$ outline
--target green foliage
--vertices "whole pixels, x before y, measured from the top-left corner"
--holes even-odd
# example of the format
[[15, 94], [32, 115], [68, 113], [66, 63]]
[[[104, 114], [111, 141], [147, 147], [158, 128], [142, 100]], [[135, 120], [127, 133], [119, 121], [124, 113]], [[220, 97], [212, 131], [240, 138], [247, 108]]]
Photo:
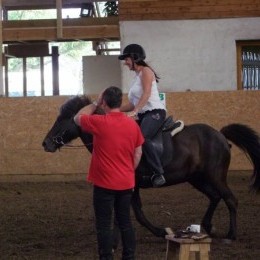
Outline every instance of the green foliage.
[[104, 6], [103, 12], [105, 12], [106, 16], [118, 16], [118, 1], [107, 1]]
[[80, 41], [74, 42], [74, 41], [72, 42], [65, 42], [59, 43], [59, 52], [60, 54], [68, 56], [75, 59], [78, 59], [82, 57], [82, 55], [87, 55], [87, 53], [82, 53], [90, 43], [88, 42]]
[[56, 10], [54, 9], [51, 9], [47, 10], [27, 10], [13, 11], [9, 11], [8, 14], [8, 20], [24, 20], [43, 19], [55, 19], [56, 17]]

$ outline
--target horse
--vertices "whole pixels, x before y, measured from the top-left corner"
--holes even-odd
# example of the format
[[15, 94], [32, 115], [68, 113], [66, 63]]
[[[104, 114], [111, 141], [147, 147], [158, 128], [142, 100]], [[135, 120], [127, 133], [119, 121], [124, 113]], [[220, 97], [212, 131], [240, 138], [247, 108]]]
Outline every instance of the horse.
[[[237, 239], [237, 224], [236, 222], [238, 201], [228, 186], [227, 181], [227, 175], [231, 158], [231, 146], [230, 141], [243, 151], [247, 156], [251, 162], [253, 167], [253, 172], [249, 186], [249, 191], [256, 193], [260, 190], [260, 141], [259, 134], [247, 125], [241, 124], [230, 124], [224, 127], [219, 131], [206, 124], [193, 124], [184, 126], [183, 130], [174, 136], [171, 136], [170, 132], [166, 132], [168, 143], [172, 149], [172, 154], [168, 155], [169, 159], [164, 168], [166, 183], [164, 187], [187, 182], [209, 198], [209, 205], [201, 221], [201, 226], [207, 234], [214, 236], [212, 225], [212, 219], [216, 208], [221, 200], [224, 200], [229, 212], [229, 228], [227, 234], [223, 237], [231, 241]], [[93, 137], [91, 134], [84, 132], [75, 124], [73, 119], [76, 113], [84, 106], [91, 104], [91, 99], [87, 96], [82, 95], [71, 98], [61, 106], [59, 115], [44, 139], [42, 145], [45, 151], [53, 153], [73, 140], [79, 137], [88, 150], [92, 152], [93, 147], [92, 142]], [[156, 237], [165, 237], [168, 232], [167, 228], [155, 226], [146, 218], [142, 209], [142, 204], [140, 194], [140, 188], [152, 188], [152, 184], [149, 177], [151, 174], [150, 168], [143, 156], [136, 172], [136, 183], [132, 200], [132, 207], [137, 221], [153, 233]], [[98, 110], [94, 113], [102, 114], [102, 111]]]

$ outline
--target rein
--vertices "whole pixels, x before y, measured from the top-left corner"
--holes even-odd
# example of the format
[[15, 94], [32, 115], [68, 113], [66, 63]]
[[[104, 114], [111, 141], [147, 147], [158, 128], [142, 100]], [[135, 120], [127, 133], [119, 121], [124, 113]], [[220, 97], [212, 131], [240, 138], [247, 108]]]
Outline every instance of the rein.
[[63, 147], [63, 149], [75, 149], [84, 147], [88, 147], [86, 146], [93, 144], [91, 143], [87, 143], [89, 144], [84, 145], [86, 144], [78, 145], [64, 144]]

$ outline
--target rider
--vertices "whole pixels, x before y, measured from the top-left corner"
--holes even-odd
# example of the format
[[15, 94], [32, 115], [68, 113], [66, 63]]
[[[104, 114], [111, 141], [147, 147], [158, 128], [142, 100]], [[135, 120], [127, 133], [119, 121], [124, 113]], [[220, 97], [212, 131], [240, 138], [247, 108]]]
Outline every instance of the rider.
[[135, 72], [135, 76], [130, 88], [128, 96], [128, 103], [121, 107], [121, 111], [129, 113], [127, 115], [138, 118], [138, 122], [145, 138], [145, 142], [143, 146], [143, 151], [148, 162], [152, 169], [153, 173], [151, 179], [154, 187], [159, 187], [165, 184], [164, 171], [158, 154], [152, 143], [151, 139], [156, 133], [166, 118], [166, 108], [160, 99], [157, 85], [159, 78], [155, 72], [145, 61], [146, 55], [143, 47], [137, 44], [129, 44], [124, 48], [123, 53], [117, 58], [120, 60], [124, 60], [124, 65], [128, 66], [129, 69]]

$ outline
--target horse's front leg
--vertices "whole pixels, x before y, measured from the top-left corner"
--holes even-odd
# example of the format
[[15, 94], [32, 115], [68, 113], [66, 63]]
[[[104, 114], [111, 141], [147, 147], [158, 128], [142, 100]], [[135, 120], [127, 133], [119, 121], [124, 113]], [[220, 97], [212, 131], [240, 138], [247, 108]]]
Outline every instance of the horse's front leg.
[[165, 237], [165, 235], [167, 235], [166, 229], [153, 226], [147, 219], [144, 214], [142, 210], [142, 205], [139, 190], [139, 188], [135, 188], [132, 199], [132, 207], [134, 211], [136, 219], [141, 225], [145, 227], [152, 232], [155, 236], [160, 237]]

